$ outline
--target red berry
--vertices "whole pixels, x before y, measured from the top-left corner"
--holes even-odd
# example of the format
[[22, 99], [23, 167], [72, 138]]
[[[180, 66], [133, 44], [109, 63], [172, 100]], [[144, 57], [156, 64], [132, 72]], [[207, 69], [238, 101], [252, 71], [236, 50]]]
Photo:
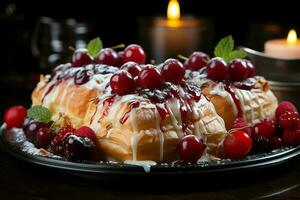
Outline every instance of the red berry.
[[24, 107], [20, 105], [16, 105], [16, 106], [11, 107], [5, 111], [4, 118], [5, 124], [6, 122], [6, 127], [9, 129], [13, 127], [20, 128], [24, 125], [23, 124], [25, 118], [27, 114], [27, 109]]
[[293, 145], [299, 145], [300, 143], [300, 128], [288, 128], [284, 130], [283, 136], [283, 140], [286, 144]]
[[207, 77], [213, 80], [217, 81], [221, 81], [225, 79], [227, 77], [228, 73], [228, 69], [227, 65], [223, 59], [218, 57], [215, 57], [208, 62], [207, 67]]
[[164, 81], [159, 70], [152, 65], [147, 65], [146, 67], [142, 69], [138, 76], [137, 81], [138, 84], [143, 88], [153, 89], [157, 88], [161, 88], [164, 82]]
[[276, 130], [276, 126], [274, 121], [269, 119], [265, 119], [261, 121], [253, 126], [251, 134], [252, 134], [252, 137], [262, 137], [269, 138], [275, 134]]
[[257, 137], [252, 137], [253, 140], [253, 144], [251, 152], [255, 154], [261, 153], [268, 152], [271, 150], [272, 150], [270, 143], [270, 138], [268, 138], [261, 136], [255, 136]]
[[120, 69], [123, 70], [125, 70], [129, 72], [132, 76], [132, 77], [136, 77], [139, 73], [141, 71], [141, 67], [139, 66], [140, 65], [134, 62], [127, 62], [123, 64]]
[[35, 141], [34, 140], [35, 145], [39, 148], [46, 148], [50, 143], [54, 137], [55, 136], [51, 134], [49, 128], [47, 127], [43, 127], [39, 129], [36, 134]]
[[246, 62], [242, 59], [234, 59], [236, 60], [232, 60], [228, 65], [228, 70], [229, 78], [234, 81], [241, 81], [247, 78], [248, 74], [248, 70]]
[[110, 80], [110, 85], [112, 89], [113, 92], [121, 96], [124, 95], [125, 95], [131, 92], [135, 89], [135, 82], [131, 75], [126, 71], [122, 70], [112, 76]]
[[119, 51], [118, 54], [119, 60], [119, 64], [121, 67], [124, 63], [124, 51]]
[[44, 127], [50, 127], [50, 124], [46, 124], [46, 123], [34, 120], [30, 118], [26, 118], [25, 122], [24, 120], [24, 125], [23, 129], [24, 133], [25, 134], [28, 141], [33, 142], [35, 142], [34, 141], [36, 137], [36, 133], [37, 135], [38, 130]]
[[275, 150], [273, 149], [278, 149], [284, 146], [284, 144], [281, 138], [277, 137], [278, 136], [274, 136], [270, 138], [270, 144], [272, 149]]
[[249, 135], [242, 131], [235, 131], [235, 132], [228, 134], [225, 139], [223, 144], [225, 156], [231, 159], [236, 159], [244, 157], [249, 153], [252, 147], [252, 140], [249, 136]]
[[81, 67], [85, 65], [91, 64], [93, 60], [93, 59], [89, 54], [88, 56], [88, 51], [85, 49], [79, 49], [75, 51], [72, 57], [72, 61], [71, 62], [73, 67]]
[[[245, 119], [241, 118], [237, 118], [237, 120], [236, 118], [232, 125], [232, 129], [241, 128], [243, 128], [244, 129], [240, 129], [249, 135], [251, 138], [251, 128], [247, 126], [249, 126], [249, 125], [247, 121]], [[247, 127], [245, 128], [242, 127]]]
[[179, 158], [185, 162], [196, 163], [198, 159], [200, 159], [202, 155], [205, 148], [205, 145], [204, 145], [202, 140], [198, 137], [193, 135], [188, 135], [181, 140], [179, 144]]
[[164, 79], [169, 82], [171, 82], [175, 84], [178, 84], [183, 78], [185, 74], [185, 70], [181, 62], [180, 62], [176, 59], [169, 59], [164, 62], [164, 63], [161, 70], [161, 74]]
[[250, 61], [246, 59], [243, 60], [246, 62], [247, 70], [247, 77], [251, 77], [255, 76], [256, 72], [256, 70], [251, 61]]
[[119, 67], [120, 65], [120, 60], [119, 56], [115, 50], [110, 48], [105, 48], [101, 50], [99, 54], [96, 58], [95, 62], [98, 64], [104, 64], [112, 66]]
[[50, 146], [50, 150], [54, 153], [60, 155], [62, 155], [64, 147], [63, 142], [63, 141], [66, 137], [67, 136], [72, 134], [75, 130], [75, 129], [70, 126], [64, 126], [66, 127], [62, 127], [58, 132], [58, 133], [52, 141], [51, 140]]
[[146, 60], [146, 55], [142, 47], [136, 44], [132, 44], [128, 46], [127, 46], [124, 51], [124, 57], [123, 59], [124, 63], [127, 62], [131, 61], [135, 62], [139, 64], [145, 64]]
[[296, 106], [292, 103], [288, 101], [283, 101], [280, 103], [279, 104], [275, 112], [276, 120], [278, 121], [281, 114], [286, 111], [295, 112], [297, 112], [297, 110]]
[[74, 134], [77, 136], [83, 137], [87, 137], [88, 138], [96, 144], [97, 142], [97, 138], [95, 132], [90, 128], [86, 126], [83, 126], [79, 128], [80, 129], [75, 130]]
[[194, 71], [199, 70], [204, 67], [206, 66], [210, 59], [208, 55], [202, 52], [196, 51], [197, 52], [193, 52], [186, 61], [184, 66], [189, 69]]
[[286, 111], [282, 113], [279, 118], [279, 125], [280, 125], [284, 128], [292, 128], [300, 125], [300, 115], [296, 112]]

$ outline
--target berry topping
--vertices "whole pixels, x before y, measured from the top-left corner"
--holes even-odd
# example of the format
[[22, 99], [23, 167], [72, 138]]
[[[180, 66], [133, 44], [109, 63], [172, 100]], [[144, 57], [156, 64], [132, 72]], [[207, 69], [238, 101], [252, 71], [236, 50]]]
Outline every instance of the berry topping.
[[207, 67], [207, 77], [211, 79], [216, 81], [220, 81], [224, 80], [227, 76], [228, 72], [228, 68], [227, 65], [223, 59], [218, 57], [215, 57], [208, 62]]
[[128, 46], [127, 46], [124, 51], [124, 57], [123, 59], [124, 63], [127, 62], [131, 61], [135, 62], [139, 64], [145, 64], [146, 60], [146, 55], [142, 47], [136, 44], [132, 44]]
[[269, 138], [275, 134], [276, 130], [276, 126], [274, 121], [269, 119], [265, 119], [261, 121], [253, 126], [252, 131], [252, 137], [256, 137], [261, 136], [267, 138]]
[[58, 155], [62, 155], [63, 153], [64, 146], [63, 143], [64, 138], [68, 135], [72, 134], [75, 130], [75, 129], [70, 126], [64, 126], [66, 127], [62, 127], [58, 132], [58, 133], [52, 141], [51, 140], [50, 146], [50, 150], [54, 153]]
[[179, 158], [185, 162], [196, 163], [201, 157], [205, 148], [205, 145], [204, 145], [202, 140], [198, 137], [193, 135], [190, 135], [186, 136], [180, 141], [179, 146]]
[[234, 81], [241, 81], [247, 78], [248, 74], [248, 70], [246, 62], [242, 59], [234, 59], [236, 60], [232, 60], [228, 65], [228, 70], [229, 78]]
[[252, 140], [249, 136], [248, 134], [247, 134], [243, 131], [235, 131], [235, 132], [228, 134], [225, 139], [223, 144], [224, 150], [225, 155], [229, 158], [232, 159], [236, 159], [244, 157], [249, 153], [252, 147]]
[[297, 109], [294, 104], [288, 101], [283, 101], [280, 103], [279, 104], [275, 112], [276, 120], [278, 121], [281, 114], [285, 112], [285, 111], [296, 112], [297, 112]]
[[24, 121], [26, 121], [26, 125], [24, 122], [24, 125], [23, 130], [25, 134], [27, 139], [29, 140], [27, 141], [33, 142], [35, 140], [36, 136], [38, 130], [44, 127], [49, 127], [49, 124], [43, 123], [45, 122], [41, 122], [31, 119], [28, 118]]
[[296, 112], [286, 111], [282, 113], [279, 118], [279, 125], [280, 125], [284, 128], [292, 128], [300, 125], [300, 115]]
[[277, 149], [278, 149], [284, 146], [284, 144], [281, 138], [276, 136], [274, 136], [270, 138], [270, 142], [271, 148], [272, 150]]
[[120, 60], [119, 56], [115, 50], [110, 48], [105, 48], [101, 50], [99, 54], [95, 59], [97, 59], [94, 61], [98, 64], [104, 64], [113, 66], [118, 67], [120, 66]]
[[54, 137], [54, 135], [52, 135], [48, 127], [43, 127], [39, 129], [36, 134], [35, 141], [34, 140], [35, 145], [39, 148], [46, 148], [50, 143]]
[[4, 120], [8, 129], [13, 128], [11, 127], [21, 128], [23, 125], [24, 120], [27, 114], [27, 109], [25, 107], [18, 105], [16, 106], [10, 107], [10, 108], [6, 110], [4, 116]]
[[120, 69], [123, 70], [125, 70], [129, 72], [132, 76], [133, 77], [139, 76], [138, 75], [141, 70], [141, 68], [137, 63], [133, 62], [126, 62], [128, 63], [124, 63], [121, 67]]
[[71, 63], [73, 67], [81, 67], [85, 65], [91, 64], [93, 60], [93, 59], [89, 54], [88, 56], [88, 51], [85, 49], [79, 49], [75, 51], [72, 57], [72, 59]]
[[250, 61], [246, 59], [243, 60], [246, 62], [247, 70], [247, 74], [248, 76], [246, 77], [251, 77], [255, 76], [256, 72], [256, 70], [251, 61]]
[[135, 82], [130, 73], [129, 73], [126, 71], [122, 70], [112, 76], [110, 80], [110, 85], [111, 87], [113, 92], [119, 95], [125, 95], [131, 92], [135, 89]]
[[181, 62], [180, 62], [176, 59], [169, 59], [165, 61], [162, 67], [161, 72], [162, 77], [167, 81], [171, 82], [175, 84], [178, 84], [183, 78], [185, 74], [185, 70]]
[[142, 87], [143, 88], [153, 89], [157, 88], [161, 88], [164, 82], [164, 81], [159, 70], [152, 65], [147, 65], [146, 67], [142, 69], [142, 70], [139, 74], [137, 80], [138, 85]]
[[87, 70], [81, 70], [77, 72], [76, 73], [74, 78], [74, 82], [76, 85], [80, 85], [84, 84], [89, 81], [89, 77], [87, 73]]
[[253, 139], [253, 147], [251, 152], [255, 154], [260, 153], [268, 152], [272, 149], [270, 143], [270, 139], [262, 136], [257, 136], [259, 137], [252, 137]]
[[210, 59], [208, 55], [202, 52], [196, 51], [197, 52], [193, 52], [187, 60], [186, 60], [184, 65], [186, 68], [194, 71], [199, 70], [204, 67], [206, 66]]
[[83, 137], [87, 137], [88, 138], [96, 144], [97, 143], [97, 139], [94, 131], [90, 128], [86, 126], [83, 126], [79, 128], [80, 129], [75, 130], [74, 134], [77, 136]]
[[243, 118], [238, 118], [236, 119], [235, 120], [232, 125], [232, 129], [237, 129], [238, 127], [238, 129], [242, 128], [244, 129], [240, 129], [249, 135], [250, 137], [251, 135], [251, 128], [249, 126], [248, 122]]
[[291, 145], [299, 145], [300, 143], [300, 129], [299, 127], [297, 128], [288, 128], [284, 130], [283, 135], [283, 141], [288, 144]]

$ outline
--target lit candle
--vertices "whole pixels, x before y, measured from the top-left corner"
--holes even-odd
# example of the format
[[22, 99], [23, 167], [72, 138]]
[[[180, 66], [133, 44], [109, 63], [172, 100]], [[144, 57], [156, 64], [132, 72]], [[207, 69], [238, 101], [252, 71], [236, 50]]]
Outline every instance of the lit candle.
[[287, 59], [299, 59], [300, 57], [300, 42], [297, 38], [297, 34], [295, 30], [290, 30], [288, 35], [287, 38], [288, 39], [280, 39], [270, 40], [265, 43], [265, 53], [270, 56], [273, 57]]
[[210, 48], [213, 39], [213, 35], [212, 30], [213, 30], [211, 21], [206, 19], [197, 19], [193, 17], [180, 17], [180, 8], [179, 4], [177, 0], [170, 0], [168, 5], [167, 14], [167, 18], [158, 17], [153, 19], [149, 21], [145, 20], [141, 22], [140, 29], [140, 33], [141, 43], [146, 46], [151, 54], [149, 58], [154, 59], [156, 63], [162, 62], [166, 59], [171, 57], [176, 58], [178, 54], [182, 54], [187, 56], [196, 50], [202, 50], [206, 51], [210, 50]]

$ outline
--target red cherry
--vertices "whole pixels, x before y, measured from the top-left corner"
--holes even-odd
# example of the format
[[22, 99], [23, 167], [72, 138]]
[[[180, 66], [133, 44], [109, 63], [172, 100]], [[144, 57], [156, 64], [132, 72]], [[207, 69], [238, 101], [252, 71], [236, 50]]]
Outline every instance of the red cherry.
[[169, 59], [165, 61], [162, 67], [161, 72], [162, 77], [167, 81], [171, 82], [175, 84], [178, 84], [183, 78], [185, 74], [185, 70], [181, 62], [180, 62], [176, 59]]
[[241, 81], [247, 78], [248, 74], [248, 70], [246, 62], [242, 59], [234, 59], [236, 60], [232, 60], [228, 65], [228, 70], [229, 78], [234, 81]]
[[228, 68], [226, 63], [222, 58], [216, 57], [215, 57], [208, 62], [207, 67], [207, 77], [213, 80], [217, 81], [221, 81], [225, 79], [227, 77], [228, 73]]
[[50, 146], [50, 150], [54, 153], [60, 155], [63, 153], [64, 146], [63, 145], [63, 141], [65, 138], [67, 136], [71, 134], [76, 130], [70, 126], [63, 126], [58, 132], [58, 133], [52, 141], [51, 140]]
[[256, 72], [256, 70], [254, 66], [251, 61], [250, 61], [246, 59], [243, 60], [246, 62], [247, 70], [247, 77], [251, 77], [255, 76]]
[[228, 134], [225, 139], [223, 144], [225, 156], [231, 159], [236, 159], [245, 157], [250, 151], [252, 147], [252, 140], [249, 136], [249, 135], [242, 131], [235, 131], [235, 132]]
[[252, 129], [252, 137], [257, 137], [261, 136], [267, 138], [269, 138], [275, 134], [276, 130], [276, 126], [274, 121], [269, 119], [265, 119], [256, 124], [254, 126]]
[[198, 137], [193, 135], [190, 135], [186, 136], [180, 141], [179, 146], [179, 158], [185, 162], [196, 163], [198, 159], [200, 159], [202, 155], [205, 148], [205, 145], [204, 145], [202, 140]]
[[296, 112], [286, 111], [282, 113], [279, 118], [279, 125], [281, 125], [281, 127], [286, 128], [292, 128], [300, 125], [300, 115]]
[[153, 89], [157, 88], [161, 88], [164, 82], [159, 70], [152, 65], [146, 65], [146, 67], [142, 69], [138, 76], [137, 81], [138, 85], [142, 87], [143, 88]]
[[39, 148], [46, 148], [50, 143], [54, 137], [55, 136], [51, 134], [49, 128], [47, 127], [43, 127], [39, 129], [36, 134], [34, 144], [35, 142], [35, 145]]
[[16, 106], [11, 107], [5, 111], [4, 117], [4, 121], [5, 121], [7, 129], [9, 129], [13, 127], [20, 128], [24, 125], [23, 124], [25, 118], [27, 114], [27, 109], [24, 107], [20, 105], [16, 105]]
[[124, 51], [119, 51], [118, 54], [119, 62], [119, 66], [122, 66], [124, 63]]
[[127, 46], [124, 51], [124, 57], [123, 59], [124, 63], [127, 62], [131, 61], [135, 62], [139, 64], [145, 64], [146, 60], [146, 55], [142, 47], [136, 44], [132, 44], [128, 46]]
[[284, 144], [281, 138], [277, 137], [278, 136], [274, 136], [270, 138], [270, 144], [272, 149], [275, 150], [273, 149], [278, 149], [284, 146]]
[[189, 57], [187, 61], [186, 59], [185, 66], [185, 67], [189, 69], [194, 71], [199, 70], [204, 67], [206, 66], [210, 59], [208, 55], [202, 52], [196, 51], [197, 52], [193, 52]]
[[112, 89], [113, 92], [121, 96], [124, 95], [125, 95], [131, 92], [135, 89], [135, 82], [131, 75], [129, 72], [122, 70], [112, 76], [110, 80], [110, 85]]
[[98, 64], [104, 64], [112, 66], [119, 67], [120, 65], [120, 60], [119, 56], [115, 50], [111, 48], [105, 48], [101, 50], [99, 54], [96, 58], [95, 62]]
[[87, 137], [88, 138], [96, 144], [97, 140], [97, 138], [95, 132], [90, 128], [86, 126], [83, 126], [79, 128], [80, 129], [75, 130], [74, 134], [77, 136], [83, 137]]
[[85, 65], [91, 64], [93, 62], [93, 58], [89, 55], [88, 56], [88, 51], [85, 49], [79, 49], [75, 51], [72, 57], [72, 59], [71, 63], [73, 67], [81, 67]]
[[[239, 118], [235, 119], [235, 120], [232, 125], [232, 129], [241, 128], [243, 128], [244, 129], [240, 129], [249, 135], [251, 138], [251, 128], [247, 126], [249, 126], [249, 125], [247, 121], [243, 118]], [[247, 127], [245, 128], [242, 127]]]
[[300, 143], [300, 129], [299, 127], [297, 128], [288, 128], [284, 130], [283, 137], [283, 141], [288, 144], [291, 145], [299, 145]]
[[136, 77], [139, 73], [141, 70], [141, 68], [137, 63], [133, 62], [126, 62], [128, 63], [124, 63], [121, 67], [120, 69], [122, 70], [126, 70], [127, 71], [134, 77]]
[[277, 122], [279, 119], [280, 115], [286, 111], [295, 112], [297, 112], [297, 110], [296, 106], [292, 103], [288, 101], [281, 101], [283, 102], [279, 103], [278, 108], [277, 106], [275, 113]]

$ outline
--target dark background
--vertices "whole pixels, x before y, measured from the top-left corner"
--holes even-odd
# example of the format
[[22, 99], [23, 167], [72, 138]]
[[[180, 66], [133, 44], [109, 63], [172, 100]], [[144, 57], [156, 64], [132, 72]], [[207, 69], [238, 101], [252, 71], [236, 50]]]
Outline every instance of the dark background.
[[[138, 35], [138, 22], [141, 18], [166, 15], [168, 0], [142, 0], [138, 1], [120, 0], [99, 1], [91, 0], [64, 1], [52, 0], [34, 1], [0, 0], [0, 42], [2, 49], [1, 54], [0, 91], [2, 95], [0, 113], [3, 113], [4, 108], [16, 103], [30, 106], [30, 93], [36, 83], [41, 72], [46, 73], [58, 63], [65, 62], [71, 52], [67, 50], [67, 45], [74, 45], [74, 40], [78, 39], [86, 41], [99, 35], [106, 47], [122, 43], [128, 44], [133, 43], [140, 43]], [[299, 33], [300, 23], [300, 17], [297, 5], [292, 1], [288, 2], [268, 1], [216, 1], [180, 0], [181, 11], [182, 15], [192, 15], [201, 18], [209, 19], [213, 22], [214, 34], [213, 41], [214, 45], [221, 37], [232, 34], [237, 44], [247, 46], [262, 51], [264, 41], [271, 38], [286, 37], [289, 29], [294, 27]], [[72, 34], [75, 29], [68, 30], [72, 35], [65, 34], [63, 37], [57, 36], [63, 45], [63, 49], [53, 49], [50, 45], [52, 41], [47, 31], [36, 33], [39, 19], [43, 16], [50, 17], [57, 25], [65, 24], [67, 19], [73, 18], [77, 26], [83, 26], [87, 31], [82, 34]], [[34, 40], [45, 42], [37, 45], [42, 51], [41, 55], [33, 55], [33, 48]], [[45, 61], [52, 55], [56, 58], [55, 62], [49, 63]], [[64, 27], [61, 32], [66, 32]]]

